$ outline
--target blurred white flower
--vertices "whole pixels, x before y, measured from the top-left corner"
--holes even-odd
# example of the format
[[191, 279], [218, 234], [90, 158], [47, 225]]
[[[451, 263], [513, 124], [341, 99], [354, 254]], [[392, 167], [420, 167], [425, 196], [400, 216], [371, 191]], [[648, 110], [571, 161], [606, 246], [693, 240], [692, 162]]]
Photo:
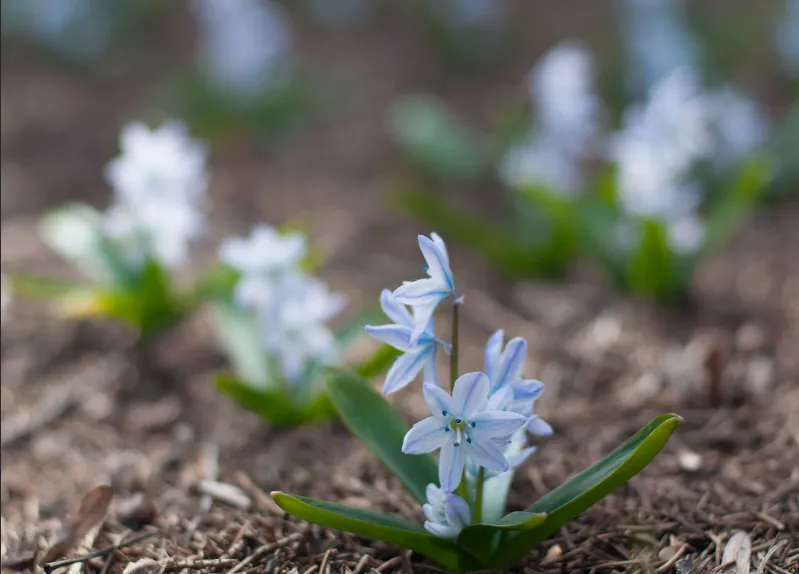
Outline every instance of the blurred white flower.
[[601, 104], [594, 90], [593, 63], [589, 52], [577, 41], [566, 41], [555, 46], [534, 66], [529, 79], [529, 90], [537, 123], [524, 142], [510, 148], [500, 162], [498, 169], [500, 179], [511, 188], [541, 186], [549, 192], [572, 198], [582, 190], [581, 163], [589, 153], [592, 141], [598, 132]]
[[799, 77], [799, 0], [786, 0], [786, 12], [776, 36], [775, 43], [782, 60], [783, 66], [787, 73], [794, 77]]
[[682, 254], [691, 253], [695, 251], [701, 246], [705, 236], [705, 227], [704, 223], [696, 213], [689, 212], [681, 216], [668, 222], [668, 240], [670, 245], [675, 252]]
[[273, 292], [275, 297], [262, 311], [259, 317], [264, 346], [272, 354], [280, 368], [282, 374], [289, 383], [298, 381], [310, 365], [316, 363], [326, 365], [338, 363], [340, 352], [335, 336], [325, 324], [344, 308], [346, 299], [340, 294], [331, 292], [322, 281], [297, 273], [290, 273], [278, 279]]
[[189, 203], [171, 200], [156, 200], [152, 199], [136, 204], [115, 204], [107, 210], [104, 217], [103, 226], [106, 235], [118, 253], [131, 269], [140, 269], [150, 258], [170, 269], [184, 267], [188, 261], [189, 250], [193, 242], [200, 238], [205, 229], [204, 215]]
[[559, 146], [558, 142], [539, 135], [532, 135], [525, 143], [510, 148], [502, 158], [498, 170], [499, 177], [506, 185], [514, 189], [520, 189], [533, 186], [541, 186], [548, 191], [567, 197], [573, 197], [579, 192], [581, 183], [579, 159]]
[[696, 41], [686, 23], [684, 14], [685, 6], [684, 0], [620, 0], [620, 15], [623, 39], [630, 64], [629, 81], [633, 90], [641, 94], [645, 93], [660, 80], [675, 70], [686, 67], [694, 68], [697, 61], [697, 46]]
[[733, 87], [725, 87], [709, 95], [713, 118], [712, 123], [715, 139], [714, 159], [720, 166], [729, 167], [744, 159], [758, 148], [763, 145], [770, 130], [770, 123], [756, 102], [747, 98]]
[[200, 65], [210, 80], [216, 87], [245, 98], [253, 97], [284, 81], [284, 67], [291, 43], [291, 31], [288, 21], [273, 2], [262, 0], [193, 0], [191, 5], [199, 23], [201, 44], [199, 55]]
[[105, 177], [114, 190], [115, 198], [118, 202], [135, 204], [152, 200], [177, 201], [195, 201], [201, 197], [208, 185], [208, 175], [205, 167], [207, 148], [201, 141], [190, 139], [186, 126], [179, 122], [171, 121], [154, 130], [139, 122], [131, 123], [123, 127], [120, 138], [121, 154], [106, 165]]
[[307, 243], [305, 237], [299, 233], [280, 234], [273, 228], [267, 225], [259, 225], [252, 230], [248, 238], [234, 237], [223, 240], [219, 251], [221, 261], [242, 273], [242, 277], [236, 285], [234, 296], [236, 301], [243, 306], [263, 306], [271, 296], [273, 285], [277, 276], [293, 270], [307, 254]]
[[561, 146], [573, 149], [574, 153], [582, 153], [588, 139], [595, 135], [597, 131], [601, 105], [594, 88], [594, 69], [591, 55], [583, 45], [576, 41], [566, 41], [555, 46], [538, 62], [530, 74], [529, 88], [539, 127], [552, 142], [560, 142]]

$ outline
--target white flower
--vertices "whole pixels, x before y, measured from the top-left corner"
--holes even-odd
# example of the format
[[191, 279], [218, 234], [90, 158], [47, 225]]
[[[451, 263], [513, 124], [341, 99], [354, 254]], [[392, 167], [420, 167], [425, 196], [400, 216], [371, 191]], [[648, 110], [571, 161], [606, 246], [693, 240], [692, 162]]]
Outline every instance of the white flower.
[[452, 539], [456, 538], [463, 528], [471, 524], [471, 515], [468, 503], [459, 496], [443, 490], [431, 483], [426, 488], [427, 503], [423, 505], [423, 511], [427, 519], [424, 524], [425, 529], [435, 535], [445, 538]]
[[287, 21], [274, 3], [257, 0], [194, 0], [192, 6], [200, 24], [201, 39], [200, 58], [201, 65], [215, 86], [248, 98], [267, 90], [276, 83], [284, 80], [279, 76], [291, 44], [291, 31]]
[[628, 55], [631, 87], [640, 93], [645, 92], [667, 75], [679, 68], [694, 67], [697, 62], [697, 48], [696, 41], [686, 24], [683, 12], [685, 5], [684, 0], [619, 0], [621, 13], [622, 31]]
[[782, 59], [784, 67], [787, 73], [795, 77], [799, 77], [799, 0], [786, 0], [786, 14], [778, 31], [775, 40], [776, 47]]
[[105, 173], [108, 183], [112, 186], [117, 202], [136, 206], [149, 201], [195, 202], [200, 199], [208, 184], [208, 178], [205, 167], [207, 151], [204, 143], [191, 139], [184, 124], [177, 122], [167, 122], [157, 129], [151, 130], [141, 123], [135, 122], [125, 126], [121, 132], [120, 141], [121, 155], [107, 164]]
[[580, 158], [559, 145], [557, 141], [543, 137], [539, 134], [530, 137], [525, 143], [510, 148], [503, 157], [498, 170], [500, 179], [511, 189], [521, 189], [539, 186], [549, 192], [566, 197], [574, 197], [579, 192], [582, 181], [580, 174]]
[[258, 310], [264, 347], [275, 357], [285, 379], [290, 382], [297, 382], [312, 363], [332, 364], [338, 361], [340, 350], [333, 334], [325, 324], [343, 309], [345, 302], [343, 295], [330, 292], [327, 286], [319, 280], [293, 272], [276, 279], [276, 284], [272, 288], [272, 298], [265, 307]]
[[712, 125], [716, 138], [714, 160], [719, 164], [726, 167], [730, 166], [744, 159], [763, 144], [770, 129], [769, 123], [757, 103], [749, 99], [732, 87], [726, 87], [709, 95], [711, 102], [713, 117]]
[[104, 213], [103, 228], [106, 235], [128, 266], [133, 269], [139, 269], [150, 258], [170, 269], [182, 268], [188, 261], [189, 249], [194, 242], [201, 237], [205, 229], [204, 216], [199, 210], [184, 202], [178, 201], [150, 199], [136, 204], [115, 204]]
[[411, 306], [414, 310], [414, 327], [412, 331], [410, 340], [411, 344], [415, 344], [428, 327], [434, 312], [439, 303], [451, 295], [455, 296], [454, 283], [447, 250], [444, 242], [438, 234], [432, 232], [430, 238], [422, 235], [418, 236], [419, 245], [426, 262], [425, 270], [429, 277], [411, 282], [406, 282], [394, 291], [394, 296], [399, 303]]
[[705, 235], [705, 226], [703, 221], [695, 214], [689, 212], [668, 222], [667, 235], [669, 243], [676, 253], [685, 254], [694, 252], [702, 245]]
[[600, 104], [594, 89], [593, 64], [590, 54], [583, 45], [575, 41], [567, 41], [559, 44], [550, 50], [537, 64], [530, 75], [530, 91], [537, 114], [539, 130], [545, 133], [547, 139], [577, 153], [581, 153], [585, 146], [586, 141], [597, 132]]
[[226, 264], [242, 273], [242, 277], [236, 286], [234, 296], [237, 302], [244, 306], [256, 306], [264, 303], [263, 298], [268, 296], [271, 286], [276, 275], [289, 271], [296, 267], [307, 254], [307, 240], [301, 233], [280, 234], [277, 230], [267, 225], [258, 225], [253, 229], [248, 237], [233, 237], [223, 240], [219, 249], [220, 259]]
[[382, 394], [390, 394], [406, 386], [416, 378], [420, 371], [424, 370], [424, 380], [438, 385], [436, 363], [436, 352], [439, 345], [443, 346], [446, 352], [450, 353], [450, 346], [435, 338], [432, 319], [428, 322], [428, 326], [416, 342], [411, 344], [411, 334], [415, 325], [413, 317], [406, 307], [398, 302], [390, 290], [384, 290], [381, 294], [381, 308], [395, 324], [378, 326], [366, 326], [365, 330], [373, 337], [403, 352], [396, 360], [387, 373]]
[[483, 372], [466, 373], [456, 380], [452, 397], [436, 385], [425, 382], [423, 392], [424, 400], [433, 415], [413, 425], [405, 436], [402, 451], [407, 454], [421, 454], [441, 449], [439, 464], [439, 479], [442, 488], [452, 493], [460, 483], [463, 471], [468, 459], [490, 470], [505, 471], [509, 465], [497, 440], [508, 437], [525, 424], [527, 417], [511, 412], [487, 409], [490, 384], [487, 376]]

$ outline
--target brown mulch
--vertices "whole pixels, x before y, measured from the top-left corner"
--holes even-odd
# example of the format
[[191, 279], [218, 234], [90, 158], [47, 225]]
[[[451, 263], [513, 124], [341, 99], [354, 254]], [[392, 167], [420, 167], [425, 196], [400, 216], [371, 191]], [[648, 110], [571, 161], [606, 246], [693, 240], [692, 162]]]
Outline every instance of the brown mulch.
[[[506, 285], [472, 255], [453, 246], [453, 259], [466, 301], [462, 318], [463, 369], [481, 369], [483, 344], [496, 327], [529, 339], [530, 353], [526, 372], [548, 384], [539, 409], [557, 431], [518, 473], [510, 503], [520, 509], [606, 453], [658, 413], [677, 412], [686, 419], [660, 455], [643, 473], [562, 529], [515, 570], [526, 573], [547, 572], [720, 572], [723, 547], [735, 531], [746, 531], [752, 543], [752, 573], [799, 573], [799, 266], [799, 201], [767, 207], [752, 217], [738, 237], [699, 271], [691, 304], [663, 308], [618, 294], [588, 269], [578, 268], [565, 282]], [[58, 537], [63, 521], [84, 494], [97, 484], [112, 484], [115, 493], [107, 520], [68, 555], [100, 554], [69, 572], [120, 573], [132, 562], [152, 558], [157, 567], [140, 564], [142, 572], [286, 572], [307, 574], [441, 571], [427, 561], [392, 546], [322, 529], [285, 516], [267, 496], [275, 488], [422, 520], [419, 508], [373, 457], [338, 423], [288, 430], [271, 429], [214, 391], [211, 376], [227, 366], [216, 348], [208, 317], [202, 312], [147, 346], [137, 345], [123, 330], [101, 323], [66, 324], [42, 306], [20, 302], [13, 307], [0, 344], [1, 559], [35, 559]], [[531, 60], [525, 56], [476, 87], [474, 79], [445, 76], [427, 54], [418, 32], [388, 19], [369, 29], [334, 36], [300, 23], [298, 45], [309, 64], [332, 77], [351, 77], [362, 99], [334, 111], [317, 126], [259, 157], [232, 146], [214, 158], [211, 206], [216, 229], [201, 255], [211, 258], [216, 237], [231, 232], [242, 233], [253, 222], [304, 218], [327, 256], [325, 279], [349, 295], [354, 307], [375, 298], [380, 289], [419, 275], [421, 262], [413, 240], [419, 226], [386, 208], [384, 191], [401, 167], [385, 132], [384, 117], [392, 98], [405, 91], [429, 88], [449, 98], [466, 118], [495, 96], [513, 90]], [[113, 154], [117, 131], [124, 121], [149, 114], [147, 103], [157, 97], [157, 78], [171, 66], [148, 54], [127, 77], [88, 81], [41, 64], [28, 54], [4, 50], [2, 96], [12, 122], [2, 141], [2, 270], [67, 275], [71, 272], [35, 239], [35, 221], [42, 210], [68, 198], [105, 202], [100, 166]], [[592, 18], [555, 8], [535, 15], [540, 34], [530, 35], [536, 52], [565, 34], [602, 35]], [[411, 421], [425, 414], [415, 388], [392, 399]], [[169, 33], [165, 44], [183, 53], [182, 35]]]

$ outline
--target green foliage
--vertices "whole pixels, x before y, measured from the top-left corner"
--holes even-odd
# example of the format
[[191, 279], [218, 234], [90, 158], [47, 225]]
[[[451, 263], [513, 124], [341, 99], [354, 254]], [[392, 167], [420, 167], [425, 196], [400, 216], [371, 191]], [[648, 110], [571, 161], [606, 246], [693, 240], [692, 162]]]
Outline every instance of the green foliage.
[[[466, 527], [455, 541], [433, 537], [415, 524], [373, 512], [278, 492], [272, 494], [275, 501], [285, 511], [310, 522], [399, 545], [431, 558], [443, 567], [458, 572], [486, 569], [504, 570], [510, 568], [528, 552], [566, 523], [626, 482], [645, 467], [659, 452], [682, 419], [675, 415], [662, 415], [649, 423], [605, 458], [555, 489], [524, 511], [512, 512], [497, 519]], [[382, 396], [371, 388], [367, 382], [349, 373], [333, 373], [327, 384], [329, 396], [344, 422], [394, 473], [419, 502], [425, 502], [425, 485], [437, 482], [436, 466], [429, 455], [406, 455], [401, 452], [402, 439], [409, 428], [397, 416]]]
[[432, 97], [417, 96], [405, 98], [394, 105], [391, 116], [391, 128], [395, 140], [411, 162], [425, 174], [438, 180], [458, 183], [478, 181], [489, 175], [493, 158], [487, 142], [453, 118], [443, 102]]

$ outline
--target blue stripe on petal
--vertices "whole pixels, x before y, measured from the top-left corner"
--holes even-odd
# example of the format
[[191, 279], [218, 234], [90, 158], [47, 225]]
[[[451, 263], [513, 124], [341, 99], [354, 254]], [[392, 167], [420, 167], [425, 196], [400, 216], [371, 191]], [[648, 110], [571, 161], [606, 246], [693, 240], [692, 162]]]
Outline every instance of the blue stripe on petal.
[[508, 342], [500, 358], [500, 367], [497, 375], [497, 379], [492, 381], [496, 389], [497, 388], [512, 382], [519, 377], [527, 354], [527, 341], [521, 337], [517, 337]]
[[439, 479], [442, 489], [451, 492], [455, 491], [459, 485], [461, 480], [466, 460], [466, 453], [463, 446], [468, 443], [463, 443], [459, 446], [455, 446], [451, 440], [447, 440], [441, 448], [439, 463]]
[[430, 410], [432, 415], [438, 417], [451, 417], [453, 413], [454, 404], [449, 394], [438, 386], [427, 382], [423, 386], [423, 397], [427, 406]]
[[383, 389], [383, 394], [388, 395], [408, 385], [416, 377], [423, 367], [424, 363], [424, 353], [407, 353], [397, 358], [387, 374]]
[[410, 341], [411, 337], [411, 328], [407, 326], [395, 325], [383, 325], [381, 326], [366, 326], [365, 329], [369, 335], [405, 353], [411, 352], [415, 352], [417, 349], [416, 345], [412, 345]]
[[384, 289], [381, 293], [380, 299], [381, 307], [385, 314], [396, 324], [410, 327], [413, 322], [411, 315], [406, 306], [396, 300], [392, 292], [388, 289]]
[[432, 240], [420, 234], [418, 240], [420, 249], [428, 266], [427, 274], [433, 279], [447, 286], [449, 291], [453, 291], [453, 283], [451, 271], [449, 267], [448, 258], [445, 252], [443, 254], [439, 246]]
[[474, 436], [487, 439], [501, 438], [506, 437], [524, 426], [527, 421], [525, 416], [515, 413], [507, 411], [484, 411], [468, 420], [475, 426], [469, 430], [470, 436]]
[[422, 454], [431, 452], [441, 447], [444, 443], [449, 441], [449, 435], [446, 431], [440, 420], [435, 417], [429, 417], [416, 423], [406, 434], [403, 441], [402, 452], [406, 454]]
[[453, 406], [463, 418], [469, 418], [472, 414], [477, 412], [483, 408], [488, 399], [489, 383], [488, 379], [484, 373], [478, 372], [467, 373], [459, 377], [455, 382], [452, 398], [453, 398]]

